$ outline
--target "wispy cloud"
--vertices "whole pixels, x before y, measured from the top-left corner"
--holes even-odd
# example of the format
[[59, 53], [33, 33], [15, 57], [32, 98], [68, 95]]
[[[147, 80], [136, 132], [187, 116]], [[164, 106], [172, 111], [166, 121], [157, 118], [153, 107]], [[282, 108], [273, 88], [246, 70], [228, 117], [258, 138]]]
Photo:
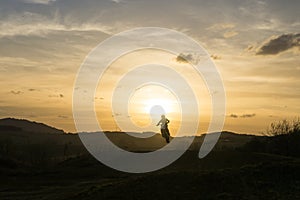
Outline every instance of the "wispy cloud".
[[231, 114], [227, 117], [234, 118], [252, 118], [256, 116], [256, 114], [254, 113], [252, 114], [245, 114], [239, 115], [235, 114]]
[[238, 118], [238, 115], [234, 114], [230, 114], [229, 117], [232, 118]]
[[52, 94], [47, 96], [50, 98], [64, 98], [64, 95], [62, 94], [58, 94], [52, 95]]
[[11, 92], [10, 90], [10, 93], [15, 95], [19, 95], [23, 93], [22, 91], [16, 91], [12, 90]]
[[31, 92], [37, 91], [37, 89], [31, 88], [27, 90]]
[[231, 30], [232, 31], [227, 31], [223, 34], [224, 38], [231, 38], [239, 34], [237, 31]]
[[117, 3], [122, 3], [124, 1], [122, 0], [111, 0], [112, 2]]
[[26, 3], [39, 4], [49, 4], [56, 1], [57, 0], [24, 0], [22, 1]]
[[210, 56], [212, 57], [211, 58], [214, 60], [221, 60], [223, 58], [221, 56], [214, 54]]
[[214, 24], [211, 26], [207, 28], [207, 30], [218, 31], [229, 29], [235, 28], [235, 24], [231, 23], [217, 23], [219, 24]]
[[60, 18], [62, 17], [57, 14], [54, 14], [53, 18], [46, 17], [46, 16], [35, 13], [29, 12], [25, 12], [15, 15], [10, 15], [5, 19], [0, 19], [0, 37], [13, 36], [21, 36], [40, 35], [44, 35], [58, 31], [100, 31], [108, 34], [112, 34], [113, 28], [109, 26], [104, 25], [100, 23], [82, 23], [66, 22], [62, 23]]
[[244, 114], [239, 117], [241, 118], [251, 118], [256, 116], [256, 114], [254, 113], [252, 114]]
[[63, 119], [68, 119], [70, 117], [63, 115], [59, 115], [56, 117]]

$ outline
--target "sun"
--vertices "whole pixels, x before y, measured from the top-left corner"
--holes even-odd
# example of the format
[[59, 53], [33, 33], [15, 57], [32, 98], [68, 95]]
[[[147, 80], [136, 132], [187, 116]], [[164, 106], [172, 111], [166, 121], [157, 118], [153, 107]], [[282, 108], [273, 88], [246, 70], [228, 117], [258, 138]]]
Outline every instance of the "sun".
[[163, 87], [156, 85], [146, 85], [135, 92], [133, 96], [131, 97], [130, 102], [131, 106], [133, 106], [135, 111], [138, 112], [145, 114], [165, 114], [177, 112], [179, 111], [178, 105], [178, 101], [175, 95], [170, 91]]
[[[146, 127], [154, 123], [156, 124], [159, 120], [162, 114], [164, 114], [170, 119], [179, 120], [180, 111], [180, 104], [177, 99], [175, 95], [170, 91], [163, 87], [155, 85], [148, 85], [143, 87], [136, 91], [131, 97], [129, 104], [129, 109], [128, 109], [131, 121], [139, 127]], [[156, 126], [153, 127], [156, 128]], [[174, 125], [174, 120], [173, 123]]]
[[168, 98], [154, 98], [152, 99], [146, 99], [144, 103], [144, 111], [147, 113], [159, 114], [163, 114], [170, 113], [175, 111], [172, 105], [174, 104], [173, 100]]

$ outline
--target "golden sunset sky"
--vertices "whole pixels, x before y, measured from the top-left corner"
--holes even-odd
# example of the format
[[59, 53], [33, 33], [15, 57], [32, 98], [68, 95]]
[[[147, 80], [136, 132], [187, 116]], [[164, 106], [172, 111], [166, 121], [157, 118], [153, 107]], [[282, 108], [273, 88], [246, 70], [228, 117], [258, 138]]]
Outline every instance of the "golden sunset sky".
[[[185, 0], [19, 0], [2, 0], [0, 6], [0, 117], [22, 118], [42, 122], [69, 132], [75, 132], [72, 110], [72, 96], [77, 72], [88, 54], [101, 42], [117, 33], [139, 27], [163, 27], [181, 32], [194, 39], [206, 49], [215, 63], [223, 80], [226, 94], [226, 113], [224, 130], [245, 133], [259, 134], [267, 128], [270, 123], [286, 118], [292, 119], [300, 115], [300, 1], [296, 0]], [[211, 113], [210, 96], [201, 79], [194, 74], [189, 64], [176, 60], [177, 56], [162, 51], [142, 50], [124, 56], [113, 63], [100, 82], [104, 88], [97, 90], [94, 101], [97, 114], [101, 119], [101, 124], [105, 130], [117, 130], [116, 125], [113, 121], [116, 114], [109, 108], [111, 93], [116, 87], [117, 77], [122, 76], [123, 70], [152, 60], [171, 66], [188, 79], [199, 101], [199, 112], [201, 113], [199, 133], [204, 132], [209, 122]], [[159, 86], [145, 86], [133, 95], [129, 110], [131, 120], [138, 126], [143, 126], [149, 123], [149, 107], [160, 104], [164, 107], [171, 122], [171, 129], [177, 129], [180, 123], [180, 109], [175, 97], [170, 92]]]

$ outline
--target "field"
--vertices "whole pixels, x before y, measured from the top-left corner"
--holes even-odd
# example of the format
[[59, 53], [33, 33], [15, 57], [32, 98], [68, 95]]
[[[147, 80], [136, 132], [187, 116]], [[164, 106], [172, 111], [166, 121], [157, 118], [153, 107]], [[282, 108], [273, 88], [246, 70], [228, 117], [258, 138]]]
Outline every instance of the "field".
[[[40, 199], [51, 200], [55, 199], [59, 200], [68, 199], [72, 200], [97, 199], [234, 199], [289, 199], [293, 200], [300, 199], [300, 163], [299, 154], [295, 156], [295, 152], [299, 150], [290, 148], [288, 155], [273, 153], [278, 142], [278, 138], [261, 137], [242, 135], [227, 132], [223, 133], [216, 147], [208, 156], [203, 159], [197, 158], [199, 146], [201, 145], [202, 137], [196, 138], [190, 149], [179, 159], [169, 166], [158, 171], [144, 174], [130, 174], [116, 171], [105, 166], [93, 158], [82, 145], [77, 135], [72, 135], [61, 133], [36, 133], [2, 125], [0, 135], [1, 152], [0, 163], [1, 184], [0, 195], [1, 200], [20, 200], [28, 199], [33, 200]], [[151, 147], [156, 148], [163, 144], [163, 139], [158, 135], [141, 144], [122, 133], [107, 133], [117, 145], [129, 148], [129, 142], [135, 151], [140, 146], [144, 146], [143, 151]], [[291, 135], [289, 141], [291, 147], [295, 146], [293, 142], [299, 142], [299, 135]], [[262, 142], [267, 147], [263, 150], [257, 148]], [[279, 141], [285, 141], [281, 137]]]

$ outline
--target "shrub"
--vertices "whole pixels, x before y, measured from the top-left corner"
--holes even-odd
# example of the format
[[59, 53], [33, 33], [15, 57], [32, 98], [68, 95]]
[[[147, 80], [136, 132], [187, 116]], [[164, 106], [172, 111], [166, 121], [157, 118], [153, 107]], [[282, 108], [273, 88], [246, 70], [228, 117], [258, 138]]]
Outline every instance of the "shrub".
[[277, 122], [271, 123], [270, 127], [266, 130], [265, 135], [269, 136], [273, 136], [284, 135], [300, 133], [300, 120], [298, 117], [297, 119], [290, 121], [289, 121], [285, 119]]

